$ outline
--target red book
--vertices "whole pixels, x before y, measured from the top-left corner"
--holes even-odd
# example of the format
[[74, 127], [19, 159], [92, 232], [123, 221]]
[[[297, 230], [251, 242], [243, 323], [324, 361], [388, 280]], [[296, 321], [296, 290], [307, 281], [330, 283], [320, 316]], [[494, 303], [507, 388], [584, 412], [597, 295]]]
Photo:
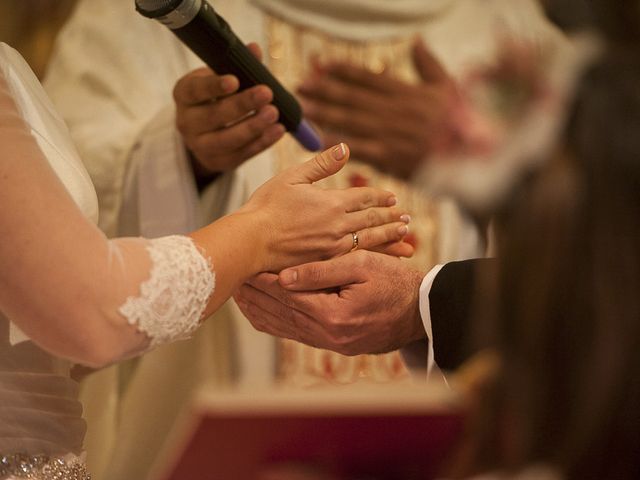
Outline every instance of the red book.
[[439, 467], [455, 446], [462, 430], [462, 415], [459, 403], [451, 391], [435, 386], [412, 388], [387, 385], [374, 388], [337, 388], [317, 390], [228, 393], [207, 392], [199, 395], [183, 419], [181, 426], [156, 466], [154, 480], [254, 480], [267, 468], [282, 464], [298, 464], [316, 466], [339, 477], [387, 479], [429, 479], [438, 473]]

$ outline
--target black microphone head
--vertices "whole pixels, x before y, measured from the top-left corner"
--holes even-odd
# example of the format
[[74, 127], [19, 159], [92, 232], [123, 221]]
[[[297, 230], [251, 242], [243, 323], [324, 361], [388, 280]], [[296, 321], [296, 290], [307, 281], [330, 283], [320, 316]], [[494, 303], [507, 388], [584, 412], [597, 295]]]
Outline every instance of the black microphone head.
[[136, 8], [139, 12], [146, 16], [151, 16], [156, 17], [165, 15], [176, 9], [184, 0], [135, 0]]
[[148, 18], [156, 19], [170, 28], [178, 28], [188, 23], [193, 19], [202, 6], [202, 0], [135, 0], [136, 9], [139, 13]]

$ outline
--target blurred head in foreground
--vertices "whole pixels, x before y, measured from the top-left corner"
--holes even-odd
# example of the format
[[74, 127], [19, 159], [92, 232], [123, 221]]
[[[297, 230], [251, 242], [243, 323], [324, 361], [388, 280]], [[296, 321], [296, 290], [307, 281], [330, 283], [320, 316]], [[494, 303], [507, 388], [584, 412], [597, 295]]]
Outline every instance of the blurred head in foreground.
[[[502, 227], [499, 249], [499, 263], [490, 328], [501, 365], [495, 379], [486, 386], [473, 430], [470, 464], [473, 470], [518, 469], [536, 463], [551, 465], [568, 479], [640, 479], [640, 283], [640, 58], [636, 22], [631, 30], [612, 30], [600, 59], [587, 69], [579, 83], [564, 132], [550, 161], [512, 197]], [[635, 7], [638, 2], [625, 2]]]
[[451, 196], [474, 216], [492, 216], [520, 187], [520, 182], [545, 165], [554, 146], [563, 132], [568, 108], [573, 99], [579, 78], [592, 62], [596, 60], [605, 48], [632, 49], [640, 40], [640, 0], [622, 0], [618, 2], [603, 0], [543, 0], [548, 17], [566, 34], [567, 41], [551, 45], [540, 45], [518, 42], [508, 37], [504, 38], [502, 50], [493, 63], [469, 73], [468, 78], [462, 80], [459, 87], [460, 100], [452, 105], [448, 125], [456, 141], [423, 164], [414, 177], [417, 184], [432, 194]]

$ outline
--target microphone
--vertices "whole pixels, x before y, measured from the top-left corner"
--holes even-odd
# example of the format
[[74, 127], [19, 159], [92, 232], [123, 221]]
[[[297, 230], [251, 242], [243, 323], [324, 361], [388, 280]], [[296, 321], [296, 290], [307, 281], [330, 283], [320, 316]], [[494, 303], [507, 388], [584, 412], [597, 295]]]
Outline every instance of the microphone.
[[277, 107], [280, 113], [280, 121], [302, 146], [311, 151], [321, 150], [323, 145], [319, 135], [303, 117], [301, 107], [293, 95], [285, 89], [271, 73], [249, 50], [235, 34], [227, 23], [206, 0], [135, 0], [136, 10], [145, 17], [154, 19], [165, 25], [185, 44], [211, 68], [218, 74], [233, 74], [239, 79], [241, 91], [259, 84], [266, 84], [273, 92], [273, 105]]

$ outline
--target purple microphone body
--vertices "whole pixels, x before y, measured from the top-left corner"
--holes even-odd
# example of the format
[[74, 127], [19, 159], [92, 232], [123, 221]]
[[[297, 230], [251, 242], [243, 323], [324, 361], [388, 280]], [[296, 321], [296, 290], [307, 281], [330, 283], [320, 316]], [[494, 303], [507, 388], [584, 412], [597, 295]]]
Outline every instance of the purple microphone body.
[[317, 151], [323, 149], [323, 144], [318, 134], [308, 122], [304, 119], [300, 105], [293, 95], [285, 89], [282, 85], [260, 61], [256, 59], [241, 40], [236, 36], [227, 23], [206, 0], [135, 0], [137, 10], [145, 17], [154, 19], [170, 28], [176, 36], [218, 74], [233, 74], [239, 79], [241, 91], [259, 84], [266, 84], [273, 92], [273, 105], [277, 107], [280, 113], [280, 121], [302, 146], [311, 151]]

